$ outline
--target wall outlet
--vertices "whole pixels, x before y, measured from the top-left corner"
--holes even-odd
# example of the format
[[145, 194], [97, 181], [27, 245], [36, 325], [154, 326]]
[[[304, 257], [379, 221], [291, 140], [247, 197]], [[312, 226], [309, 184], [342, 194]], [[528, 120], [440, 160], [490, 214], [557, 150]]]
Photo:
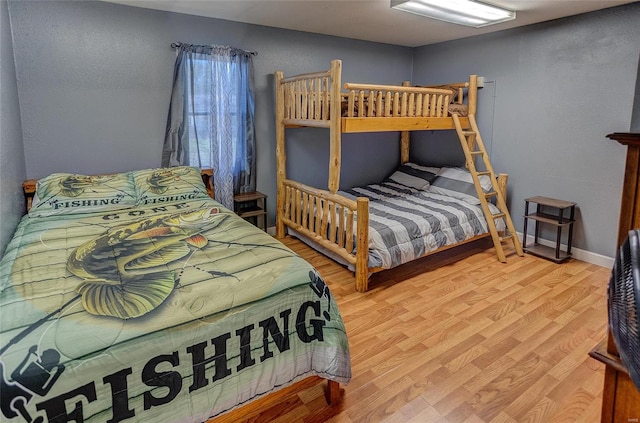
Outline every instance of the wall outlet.
[[485, 77], [481, 76], [478, 76], [477, 79], [477, 87], [479, 88], [483, 88], [485, 83]]

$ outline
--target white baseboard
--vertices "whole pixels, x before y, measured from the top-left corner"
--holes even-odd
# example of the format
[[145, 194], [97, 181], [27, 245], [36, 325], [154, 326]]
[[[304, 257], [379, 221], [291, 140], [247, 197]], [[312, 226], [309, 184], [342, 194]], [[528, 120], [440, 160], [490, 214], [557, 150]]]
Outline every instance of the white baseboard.
[[[615, 260], [615, 258], [602, 255], [574, 247], [572, 247], [571, 256], [576, 259], [610, 269], [612, 268]], [[538, 243], [555, 249], [555, 242], [539, 238]], [[534, 241], [534, 235], [527, 235], [527, 245], [531, 245]], [[566, 244], [561, 244], [561, 247], [565, 252], [567, 247]], [[523, 233], [518, 232], [518, 236], [522, 241]]]
[[276, 232], [276, 227], [274, 226], [272, 226], [267, 228], [267, 233], [272, 236], [275, 236]]

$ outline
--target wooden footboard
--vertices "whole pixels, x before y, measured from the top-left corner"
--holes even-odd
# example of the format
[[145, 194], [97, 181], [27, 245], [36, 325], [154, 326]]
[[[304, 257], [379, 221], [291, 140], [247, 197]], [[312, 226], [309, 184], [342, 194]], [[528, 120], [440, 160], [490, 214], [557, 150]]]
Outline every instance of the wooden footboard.
[[365, 198], [359, 198], [355, 201], [337, 194], [307, 186], [291, 180], [285, 179], [283, 183], [283, 201], [277, 212], [279, 222], [305, 236], [325, 249], [342, 258], [347, 262], [355, 266], [356, 280], [356, 290], [362, 292], [367, 291], [368, 275], [368, 238], [369, 216], [369, 200]]
[[[307, 186], [298, 182], [286, 179], [282, 182], [283, 190], [283, 198], [277, 209], [277, 217], [278, 223], [292, 229], [328, 251], [336, 255], [355, 267], [355, 287], [358, 292], [366, 292], [368, 288], [368, 282], [369, 272], [374, 273], [385, 269], [382, 268], [368, 268], [369, 238], [369, 199], [361, 196], [355, 201], [337, 194]], [[508, 175], [501, 172], [497, 177], [498, 186], [506, 199]], [[456, 245], [448, 245], [439, 249], [426, 253], [425, 256], [454, 247]], [[487, 233], [463, 242], [461, 244], [491, 235]], [[284, 232], [277, 236], [284, 237]]]

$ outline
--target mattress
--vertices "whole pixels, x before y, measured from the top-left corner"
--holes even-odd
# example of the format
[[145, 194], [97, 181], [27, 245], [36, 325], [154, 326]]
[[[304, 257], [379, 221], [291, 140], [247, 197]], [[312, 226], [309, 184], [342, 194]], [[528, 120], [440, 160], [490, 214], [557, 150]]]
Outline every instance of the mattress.
[[[464, 200], [431, 192], [412, 188], [387, 180], [382, 183], [353, 188], [340, 193], [348, 198], [365, 197], [369, 198], [369, 267], [391, 268], [418, 258], [427, 253], [448, 245], [456, 244], [488, 232], [487, 223], [480, 205], [472, 204]], [[504, 221], [500, 219], [495, 222], [499, 231], [504, 230]], [[500, 211], [492, 204], [488, 204], [494, 214]]]
[[92, 422], [125, 421], [201, 422], [308, 376], [317, 375], [346, 385], [351, 377], [349, 350], [345, 329], [333, 296], [315, 269], [281, 243], [212, 200], [202, 199], [171, 204], [143, 206], [125, 210], [40, 217], [24, 216], [0, 264], [0, 385], [2, 421]]

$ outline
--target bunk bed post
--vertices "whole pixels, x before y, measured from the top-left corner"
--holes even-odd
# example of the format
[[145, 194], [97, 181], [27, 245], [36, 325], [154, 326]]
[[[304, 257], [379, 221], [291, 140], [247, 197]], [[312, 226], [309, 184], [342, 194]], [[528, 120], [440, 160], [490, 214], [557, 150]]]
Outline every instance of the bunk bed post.
[[357, 233], [356, 254], [355, 279], [356, 291], [361, 292], [366, 292], [368, 289], [368, 264], [369, 246], [368, 240], [369, 218], [369, 199], [365, 197], [357, 197]]
[[339, 189], [341, 160], [341, 60], [332, 60], [330, 69], [331, 79], [331, 86], [326, 88], [330, 90], [330, 152], [329, 175], [328, 188], [331, 193], [335, 193]]
[[284, 86], [282, 82], [284, 75], [282, 71], [277, 71], [275, 74], [276, 98], [276, 160], [277, 182], [276, 211], [276, 238], [281, 239], [285, 237], [285, 228], [283, 218], [285, 195], [285, 190], [284, 181], [286, 178], [286, 163], [285, 140], [284, 109]]
[[[401, 164], [405, 164], [405, 163], [409, 162], [410, 138], [409, 131], [401, 131], [400, 137], [401, 145]], [[407, 87], [411, 85], [410, 81], [404, 81], [401, 85]]]
[[507, 195], [507, 190], [508, 174], [504, 173], [501, 173], [497, 175], [497, 180], [498, 186], [506, 203]]
[[469, 79], [468, 96], [468, 115], [475, 115], [477, 106], [477, 75], [470, 75]]
[[401, 145], [401, 164], [405, 164], [405, 163], [409, 162], [409, 154], [410, 138], [409, 131], [401, 131], [400, 137]]

